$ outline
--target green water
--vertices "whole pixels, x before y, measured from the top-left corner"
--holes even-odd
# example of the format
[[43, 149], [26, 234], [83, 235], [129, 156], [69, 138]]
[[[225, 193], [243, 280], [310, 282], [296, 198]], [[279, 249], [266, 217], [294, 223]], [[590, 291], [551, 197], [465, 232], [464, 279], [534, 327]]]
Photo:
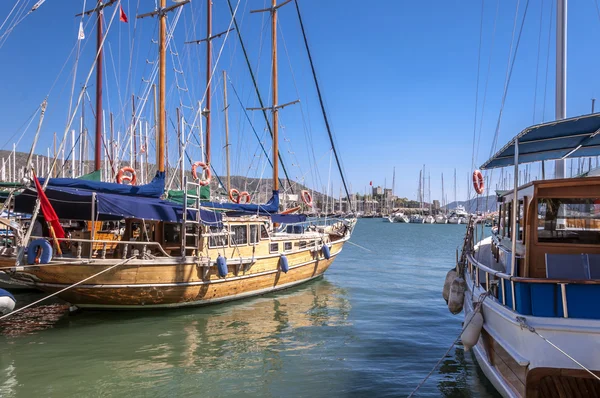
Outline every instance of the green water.
[[[284, 292], [210, 307], [156, 312], [85, 312], [63, 316], [64, 308], [57, 304], [47, 306], [3, 324], [3, 333], [0, 337], [0, 397], [107, 397], [116, 396], [171, 397], [290, 396], [294, 397], [407, 396], [445, 352], [461, 329], [462, 315], [453, 316], [447, 310], [440, 293], [445, 274], [453, 264], [456, 248], [461, 242], [465, 227], [461, 225], [384, 224], [381, 219], [365, 219], [358, 222], [352, 241], [372, 251], [370, 252], [348, 244], [323, 278]], [[417, 396], [492, 397], [498, 396], [471, 356], [459, 346], [451, 351]], [[20, 305], [42, 296], [30, 293], [16, 295]]]

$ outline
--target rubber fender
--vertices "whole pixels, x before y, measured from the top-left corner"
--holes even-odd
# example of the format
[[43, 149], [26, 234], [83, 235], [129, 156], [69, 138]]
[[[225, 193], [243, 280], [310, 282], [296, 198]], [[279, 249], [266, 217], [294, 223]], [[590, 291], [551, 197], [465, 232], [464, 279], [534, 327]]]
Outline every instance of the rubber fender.
[[12, 294], [5, 290], [1, 289], [0, 290], [0, 314], [3, 315], [7, 314], [13, 311], [16, 304], [16, 300]]
[[463, 331], [461, 335], [461, 340], [465, 348], [465, 351], [469, 351], [473, 347], [476, 345], [479, 339], [484, 321], [484, 319], [480, 311], [476, 311], [471, 313], [469, 317], [465, 321], [467, 325]]
[[466, 283], [464, 279], [460, 277], [457, 277], [451, 282], [448, 306], [450, 312], [455, 315], [461, 312], [463, 308], [466, 287]]
[[329, 247], [328, 246], [324, 244], [322, 248], [322, 251], [324, 258], [328, 260], [331, 256]]
[[223, 278], [227, 276], [228, 272], [227, 262], [226, 258], [225, 258], [220, 255], [219, 254], [216, 261], [218, 270], [218, 275]]
[[457, 276], [457, 272], [454, 268], [450, 270], [449, 270], [446, 276], [446, 278], [444, 283], [442, 295], [447, 304], [448, 302], [450, 292], [450, 288], [453, 281]]
[[287, 257], [285, 255], [281, 255], [280, 260], [279, 262], [281, 271], [285, 272], [286, 274], [289, 270], [289, 266]]
[[34, 265], [36, 257], [38, 248], [41, 248], [42, 252], [39, 260], [41, 264], [47, 264], [51, 261], [53, 253], [52, 247], [48, 241], [44, 239], [36, 239], [29, 245], [27, 253], [27, 260], [29, 265]]

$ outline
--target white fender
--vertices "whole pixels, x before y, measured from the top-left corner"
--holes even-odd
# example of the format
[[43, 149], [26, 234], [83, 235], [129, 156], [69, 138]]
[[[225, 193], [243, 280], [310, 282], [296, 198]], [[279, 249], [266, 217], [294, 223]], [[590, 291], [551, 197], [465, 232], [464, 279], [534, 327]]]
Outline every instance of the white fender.
[[465, 348], [465, 351], [469, 351], [472, 347], [476, 345], [479, 339], [481, 332], [483, 326], [484, 320], [483, 316], [480, 311], [475, 311], [477, 312], [472, 312], [465, 322], [466, 326], [460, 337], [463, 344]]
[[466, 288], [466, 283], [464, 279], [460, 277], [458, 277], [453, 280], [451, 284], [448, 305], [449, 310], [453, 314], [457, 314], [461, 312], [463, 308], [465, 292]]
[[13, 311], [16, 303], [15, 302], [11, 297], [6, 296], [2, 296], [1, 298], [0, 296], [0, 314], [3, 315], [7, 314]]
[[457, 277], [457, 273], [455, 269], [452, 269], [447, 273], [446, 278], [444, 283], [442, 295], [447, 304], [448, 303], [450, 291], [450, 288], [453, 281]]

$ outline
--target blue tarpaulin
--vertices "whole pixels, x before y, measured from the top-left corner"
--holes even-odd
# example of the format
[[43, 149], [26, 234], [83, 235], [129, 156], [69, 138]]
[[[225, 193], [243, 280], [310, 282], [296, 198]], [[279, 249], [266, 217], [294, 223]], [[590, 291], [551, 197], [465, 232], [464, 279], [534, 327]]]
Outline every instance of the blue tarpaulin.
[[515, 141], [518, 141], [518, 164], [540, 161], [595, 156], [600, 155], [600, 114], [591, 114], [583, 116], [536, 125], [527, 128], [514, 138], [491, 158], [481, 166], [481, 169], [489, 169], [514, 165]]
[[246, 213], [251, 213], [263, 215], [268, 215], [277, 213], [279, 208], [279, 195], [278, 191], [273, 191], [273, 197], [265, 204], [244, 204], [228, 203], [206, 202], [202, 202], [202, 207], [208, 209]]
[[[165, 176], [164, 172], [158, 172], [153, 180], [148, 184], [136, 186], [115, 183], [94, 181], [70, 178], [51, 178], [48, 183], [48, 187], [56, 187], [73, 188], [102, 193], [124, 195], [142, 197], [159, 198], [163, 195], [165, 188]], [[44, 179], [40, 178], [40, 183], [44, 185]]]
[[307, 216], [303, 214], [272, 214], [271, 216], [272, 222], [282, 224], [291, 224], [302, 223], [306, 221], [307, 220]]
[[[93, 219], [105, 221], [110, 220], [118, 220], [130, 218], [171, 222], [182, 222], [183, 207], [172, 202], [155, 198], [137, 197], [104, 193], [95, 193], [95, 203], [93, 192], [69, 188], [60, 188], [48, 187], [45, 191], [59, 218], [77, 220], [92, 220], [92, 210], [95, 214]], [[15, 211], [25, 213], [32, 213], [37, 197], [37, 193], [29, 188], [15, 198]], [[213, 211], [201, 209], [199, 213], [201, 222], [206, 225], [222, 226], [222, 219], [221, 214]], [[195, 221], [198, 211], [188, 208], [187, 218]]]

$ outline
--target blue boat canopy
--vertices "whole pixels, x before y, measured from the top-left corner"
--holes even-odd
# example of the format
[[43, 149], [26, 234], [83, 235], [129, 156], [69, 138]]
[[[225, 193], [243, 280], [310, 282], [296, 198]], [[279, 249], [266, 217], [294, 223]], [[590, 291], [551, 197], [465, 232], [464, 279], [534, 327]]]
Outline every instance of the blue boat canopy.
[[202, 202], [201, 205], [203, 208], [222, 211], [233, 212], [237, 212], [246, 214], [251, 213], [262, 215], [268, 215], [277, 213], [279, 208], [279, 192], [274, 190], [271, 199], [265, 204], [244, 204], [228, 203], [206, 202]]
[[[152, 181], [147, 184], [138, 186], [88, 180], [71, 178], [49, 178], [48, 187], [59, 187], [79, 189], [101, 193], [124, 195], [140, 197], [160, 198], [163, 194], [165, 189], [165, 172], [157, 172]], [[44, 185], [44, 179], [40, 178], [40, 183]]]
[[[45, 192], [60, 219], [92, 220], [92, 211], [94, 211], [94, 219], [100, 221], [119, 220], [131, 218], [170, 222], [182, 222], [183, 207], [172, 202], [156, 198], [138, 197], [96, 192], [94, 201], [94, 192], [63, 187], [48, 187]], [[38, 193], [30, 188], [15, 197], [15, 212], [32, 214]], [[201, 209], [199, 213], [201, 224], [222, 227], [222, 215], [217, 212]], [[196, 219], [197, 210], [187, 208], [187, 218], [192, 220]]]
[[600, 155], [600, 114], [591, 114], [532, 126], [524, 130], [481, 166], [482, 170], [514, 165], [515, 142], [518, 141], [519, 151], [518, 164], [540, 161], [595, 156]]

